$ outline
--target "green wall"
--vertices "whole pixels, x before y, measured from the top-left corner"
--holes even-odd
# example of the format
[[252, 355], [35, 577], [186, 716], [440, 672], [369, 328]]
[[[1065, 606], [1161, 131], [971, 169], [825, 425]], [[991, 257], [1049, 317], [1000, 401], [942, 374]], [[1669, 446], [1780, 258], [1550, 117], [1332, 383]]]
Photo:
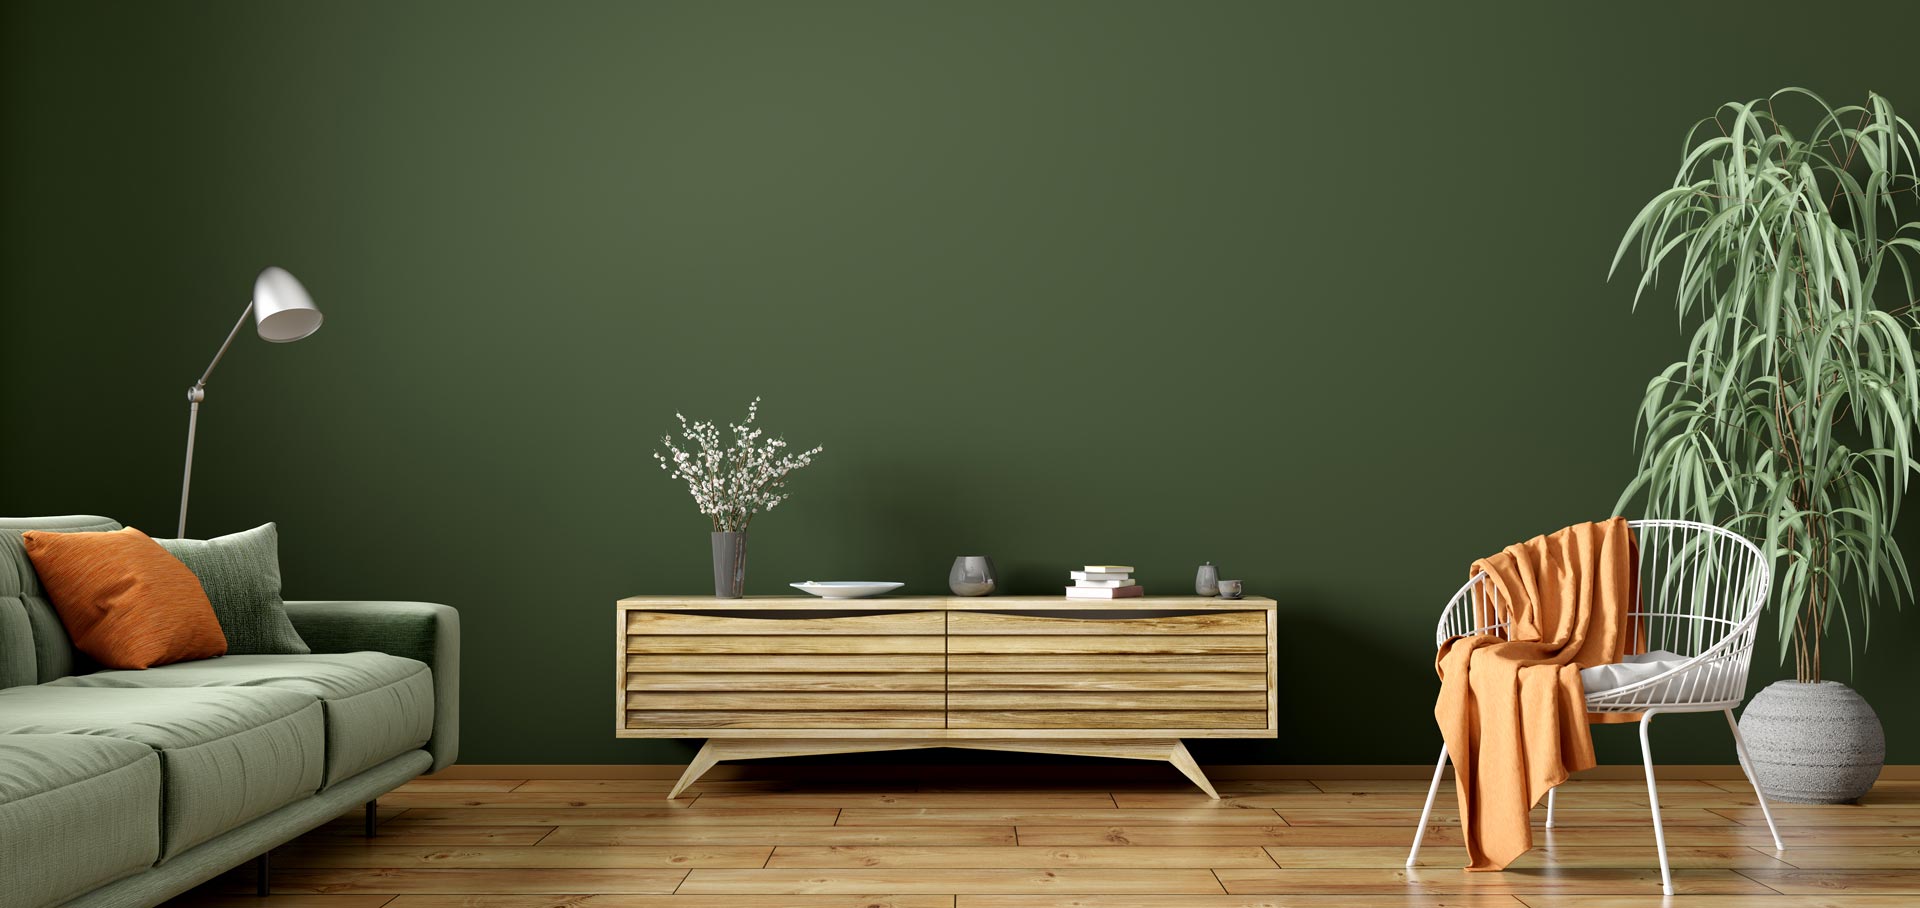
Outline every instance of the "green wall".
[[[761, 394], [768, 426], [827, 452], [752, 534], [749, 590], [766, 594], [807, 578], [893, 578], [938, 594], [953, 555], [990, 552], [1016, 592], [1053, 592], [1071, 565], [1130, 561], [1151, 591], [1184, 592], [1204, 559], [1282, 602], [1281, 739], [1205, 746], [1207, 761], [1417, 763], [1432, 758], [1432, 620], [1474, 556], [1574, 520], [1606, 516], [1631, 464], [1630, 422], [1643, 383], [1684, 345], [1662, 302], [1629, 312], [1630, 286], [1602, 280], [1617, 236], [1639, 204], [1670, 180], [1686, 129], [1718, 103], [1801, 83], [1845, 101], [1876, 89], [1920, 115], [1915, 5], [1694, 4], [868, 3], [26, 3], [0, 9], [0, 513], [104, 513], [158, 533], [172, 526], [185, 412], [183, 396], [269, 262], [299, 274], [328, 314], [324, 331], [291, 347], [242, 339], [211, 383], [201, 433], [193, 529], [208, 535], [279, 521], [289, 596], [437, 599], [462, 609], [466, 647], [464, 759], [470, 762], [669, 762], [687, 757], [687, 742], [614, 741], [609, 696], [612, 601], [623, 594], [710, 590], [706, 523], [648, 455], [676, 412], [726, 419]], [[1920, 725], [1912, 721], [1920, 618], [1886, 611], [1855, 680], [1888, 721], [1891, 761], [1920, 763]], [[1666, 720], [1657, 755], [1670, 762], [1730, 762], [1727, 734], [1712, 716]], [[1635, 760], [1630, 731], [1601, 730], [1603, 759]], [[1769, 632], [1755, 685], [1780, 677]]]

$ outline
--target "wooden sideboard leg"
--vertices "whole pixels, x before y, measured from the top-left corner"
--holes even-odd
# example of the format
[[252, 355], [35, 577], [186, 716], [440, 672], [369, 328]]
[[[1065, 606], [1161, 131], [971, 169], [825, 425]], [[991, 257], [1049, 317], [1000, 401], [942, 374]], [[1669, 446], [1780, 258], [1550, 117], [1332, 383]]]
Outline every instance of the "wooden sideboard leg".
[[703, 745], [667, 796], [671, 801], [720, 761], [920, 749], [949, 746], [946, 741], [914, 739], [805, 739], [709, 738]]
[[666, 797], [672, 801], [720, 761], [731, 760], [904, 750], [942, 747], [1161, 761], [1170, 763], [1212, 799], [1221, 798], [1180, 739], [1102, 741], [1073, 739], [779, 739], [708, 738]]
[[684, 772], [667, 796], [668, 801], [674, 799], [684, 790], [696, 781], [724, 757], [718, 745], [718, 739], [708, 739], [689, 764]]
[[961, 749], [974, 749], [1069, 755], [1168, 762], [1212, 798], [1218, 801], [1220, 797], [1180, 739], [1119, 740], [1115, 741], [1068, 739], [1023, 738], [1019, 739], [952, 739], [930, 745]]
[[1221, 798], [1181, 740], [1175, 739], [1167, 758], [1170, 763], [1214, 800]]

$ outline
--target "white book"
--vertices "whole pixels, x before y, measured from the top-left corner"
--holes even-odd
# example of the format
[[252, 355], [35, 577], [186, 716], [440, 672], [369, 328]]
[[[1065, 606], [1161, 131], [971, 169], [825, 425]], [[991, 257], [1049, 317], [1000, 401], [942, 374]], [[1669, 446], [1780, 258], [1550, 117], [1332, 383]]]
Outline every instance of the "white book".
[[1067, 598], [1083, 599], [1112, 599], [1140, 597], [1144, 595], [1144, 589], [1136, 584], [1127, 586], [1107, 588], [1093, 588], [1071, 587], [1065, 588], [1065, 594]]
[[1130, 579], [1131, 567], [1124, 571], [1070, 571], [1070, 579], [1077, 580], [1101, 580], [1105, 581], [1116, 580], [1124, 581]]
[[1074, 585], [1078, 588], [1115, 588], [1133, 585], [1134, 581], [1130, 579], [1096, 580], [1076, 579]]
[[1088, 565], [1083, 569], [1088, 572], [1111, 573], [1130, 574], [1136, 569], [1129, 565]]

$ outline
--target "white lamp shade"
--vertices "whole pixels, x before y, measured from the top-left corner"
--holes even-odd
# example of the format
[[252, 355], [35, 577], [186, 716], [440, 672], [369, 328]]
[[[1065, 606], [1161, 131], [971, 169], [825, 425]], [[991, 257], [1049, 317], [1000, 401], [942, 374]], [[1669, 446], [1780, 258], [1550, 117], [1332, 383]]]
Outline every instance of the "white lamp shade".
[[322, 325], [323, 317], [304, 287], [293, 275], [280, 267], [268, 267], [257, 276], [253, 299], [253, 311], [259, 336], [268, 342], [283, 343], [297, 341], [310, 335]]

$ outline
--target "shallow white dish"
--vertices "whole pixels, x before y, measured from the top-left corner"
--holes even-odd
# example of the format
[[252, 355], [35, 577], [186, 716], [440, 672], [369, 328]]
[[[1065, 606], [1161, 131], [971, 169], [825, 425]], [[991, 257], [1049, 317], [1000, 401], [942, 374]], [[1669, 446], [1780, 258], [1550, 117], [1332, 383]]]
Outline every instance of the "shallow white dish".
[[905, 585], [901, 582], [850, 581], [839, 581], [821, 582], [809, 581], [790, 583], [792, 587], [823, 598], [836, 599], [865, 598], [894, 591]]

